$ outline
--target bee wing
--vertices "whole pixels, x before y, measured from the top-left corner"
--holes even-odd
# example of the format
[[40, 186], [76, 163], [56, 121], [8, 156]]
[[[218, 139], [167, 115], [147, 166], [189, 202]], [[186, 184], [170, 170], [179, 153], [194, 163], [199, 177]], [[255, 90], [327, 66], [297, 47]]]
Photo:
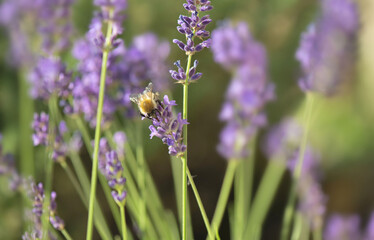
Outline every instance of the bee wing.
[[131, 94], [130, 97], [130, 101], [134, 102], [134, 103], [138, 104], [139, 100], [139, 94]]
[[154, 83], [150, 82], [147, 87], [146, 87], [144, 92], [152, 92], [153, 90], [153, 84]]

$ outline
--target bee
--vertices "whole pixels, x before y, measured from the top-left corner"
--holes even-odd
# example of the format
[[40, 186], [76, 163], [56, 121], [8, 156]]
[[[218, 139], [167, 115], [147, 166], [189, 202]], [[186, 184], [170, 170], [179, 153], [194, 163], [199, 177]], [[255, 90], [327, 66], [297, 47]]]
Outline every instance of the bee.
[[130, 100], [138, 105], [139, 110], [141, 116], [146, 118], [151, 119], [156, 116], [156, 113], [159, 112], [158, 107], [161, 103], [158, 92], [153, 92], [153, 84], [150, 82], [143, 92], [144, 93], [141, 93], [130, 96]]

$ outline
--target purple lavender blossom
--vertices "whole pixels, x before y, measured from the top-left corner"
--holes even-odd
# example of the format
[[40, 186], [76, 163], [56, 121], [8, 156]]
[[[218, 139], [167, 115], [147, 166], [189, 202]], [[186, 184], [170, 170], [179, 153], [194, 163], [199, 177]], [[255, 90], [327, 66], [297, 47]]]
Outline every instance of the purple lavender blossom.
[[308, 172], [302, 175], [298, 183], [297, 190], [299, 198], [299, 204], [298, 208], [305, 216], [312, 230], [315, 229], [322, 229], [324, 215], [326, 211], [326, 206], [327, 198], [324, 194], [321, 188], [319, 183], [316, 178], [312, 173]]
[[[106, 157], [107, 153], [111, 152], [112, 151], [106, 138], [101, 138], [99, 144], [98, 164], [99, 169], [105, 176], [106, 172], [106, 169], [107, 161]], [[94, 141], [92, 141], [92, 146], [94, 146]]]
[[359, 226], [360, 224], [360, 220], [359, 216], [354, 215], [350, 216], [343, 216], [336, 214], [337, 215], [333, 215], [328, 219], [326, 228], [324, 234], [324, 238], [322, 239], [329, 240], [340, 240], [344, 239], [355, 240], [359, 240], [361, 239], [361, 235]]
[[34, 116], [34, 120], [32, 124], [32, 128], [34, 129], [34, 133], [32, 136], [34, 146], [42, 145], [47, 146], [48, 144], [48, 139], [49, 119], [49, 115], [43, 112], [39, 114], [35, 113]]
[[63, 63], [59, 59], [55, 58], [46, 58], [42, 57], [29, 75], [29, 82], [31, 83], [31, 87], [30, 94], [34, 99], [39, 98], [39, 99], [48, 100], [52, 94], [56, 94], [55, 95], [65, 99], [71, 95], [73, 84], [72, 86], [71, 79], [71, 73], [67, 72], [66, 68]]
[[[236, 55], [231, 53], [225, 53], [226, 57], [222, 57], [222, 52], [216, 47], [212, 49], [215, 58], [220, 64], [225, 65], [227, 61], [233, 61], [235, 68], [235, 74], [228, 88], [226, 95], [226, 100], [222, 108], [219, 118], [227, 124], [221, 133], [218, 149], [221, 155], [228, 159], [239, 159], [248, 156], [248, 147], [249, 143], [259, 128], [264, 126], [267, 121], [263, 109], [266, 103], [274, 98], [274, 86], [267, 82], [266, 69], [266, 55], [264, 47], [259, 43], [255, 42], [250, 35], [247, 26], [243, 22], [236, 29], [228, 25], [223, 26], [213, 32], [213, 45], [218, 45], [222, 42], [223, 32], [237, 32], [240, 28], [240, 33], [244, 36], [236, 41], [246, 46], [246, 52], [242, 55], [234, 60], [228, 55]], [[236, 48], [237, 43], [232, 41], [228, 41], [226, 49]], [[225, 58], [230, 60], [223, 60]]]
[[123, 206], [125, 202], [125, 200], [127, 193], [124, 189], [125, 184], [127, 179], [123, 177], [123, 168], [121, 163], [118, 159], [117, 153], [115, 151], [111, 151], [106, 154], [106, 156], [105, 175], [108, 181], [109, 186], [113, 189], [115, 190], [113, 192], [112, 190], [112, 195], [117, 204]]
[[[290, 118], [286, 118], [278, 125], [272, 128], [266, 138], [264, 146], [264, 151], [269, 159], [286, 161], [290, 159], [295, 159], [295, 152], [298, 152], [299, 142], [302, 136], [302, 128], [295, 120]], [[291, 168], [294, 164], [291, 164]]]
[[[35, 146], [41, 145], [44, 146], [48, 146], [49, 142], [49, 115], [43, 112], [40, 114], [34, 113], [34, 120], [32, 124], [32, 127], [34, 130], [32, 137]], [[64, 160], [66, 155], [69, 150], [68, 144], [64, 142], [63, 136], [67, 130], [65, 121], [63, 121], [59, 123], [59, 127], [55, 129], [55, 133], [53, 145], [52, 159], [57, 162]]]
[[154, 124], [149, 127], [151, 132], [150, 136], [151, 140], [154, 137], [160, 138], [164, 144], [168, 145], [169, 154], [173, 156], [181, 157], [184, 153], [186, 151], [186, 147], [183, 143], [183, 139], [182, 135], [183, 131], [183, 125], [188, 124], [187, 120], [183, 119], [180, 112], [176, 117], [172, 111], [172, 107], [176, 105], [174, 100], [170, 101], [167, 95], [165, 95], [162, 102], [158, 105], [158, 110], [155, 115], [152, 119]]
[[337, 85], [345, 78], [347, 71], [351, 68], [354, 57], [354, 48], [359, 24], [358, 23], [359, 19], [356, 4], [350, 0], [324, 0], [322, 3], [322, 13], [320, 17], [315, 23], [310, 25], [307, 30], [302, 36], [300, 46], [296, 54], [296, 59], [300, 62], [303, 74], [299, 81], [299, 85], [303, 91], [313, 91], [322, 93], [326, 95], [330, 95], [336, 92]]
[[219, 27], [212, 32], [212, 50], [214, 54], [214, 58], [216, 62], [220, 64], [225, 68], [229, 70], [234, 69], [245, 62], [252, 53], [253, 45], [259, 43], [255, 43], [253, 39], [246, 23], [244, 22], [240, 22], [236, 25], [234, 27], [230, 21], [224, 21]]
[[[106, 87], [106, 92], [104, 100], [103, 117], [103, 124], [110, 123], [116, 110], [120, 110], [125, 113], [126, 117], [133, 117], [135, 112], [129, 99], [130, 95], [141, 91], [149, 80], [153, 79], [156, 87], [160, 90], [167, 86], [165, 73], [162, 69], [166, 69], [166, 58], [169, 52], [167, 43], [158, 41], [155, 35], [148, 33], [149, 34], [137, 36], [132, 44], [127, 50], [122, 42], [114, 49], [109, 54]], [[87, 34], [85, 39], [77, 41], [74, 47], [73, 52], [74, 57], [79, 60], [78, 68], [80, 75], [74, 83], [74, 87], [73, 92], [74, 102], [72, 107], [74, 113], [83, 113], [85, 118], [93, 128], [96, 124], [96, 119], [97, 101], [99, 90], [99, 85], [102, 57], [102, 49], [98, 48], [92, 41], [90, 34]], [[68, 104], [67, 109], [71, 108]]]
[[30, 196], [33, 200], [33, 205], [32, 214], [33, 212], [32, 221], [33, 221], [32, 228], [29, 232], [27, 232], [23, 235], [22, 239], [41, 239], [43, 231], [42, 230], [42, 222], [43, 208], [44, 198], [45, 198], [43, 185], [44, 184], [40, 183], [37, 185], [33, 182], [31, 183], [32, 191]]
[[[212, 21], [209, 15], [199, 16], [201, 12], [209, 11], [214, 8], [211, 5], [211, 1], [205, 0], [196, 1], [194, 0], [187, 0], [183, 5], [186, 10], [191, 14], [188, 16], [180, 15], [178, 21], [179, 26], [177, 28], [178, 32], [184, 35], [187, 40], [186, 43], [174, 38], [173, 42], [182, 50], [188, 55], [191, 56], [198, 52], [202, 51], [205, 48], [209, 48], [211, 45], [210, 32], [206, 30], [207, 25]], [[196, 70], [198, 64], [195, 60], [193, 70], [191, 69], [187, 75], [181, 66], [179, 60], [174, 64], [178, 67], [178, 71], [170, 70], [171, 77], [179, 83], [192, 82], [197, 80], [201, 77], [202, 73], [197, 73]], [[195, 38], [199, 38], [201, 40], [199, 43], [195, 43]], [[186, 79], [188, 74], [189, 79]]]
[[127, 142], [127, 138], [125, 132], [121, 131], [119, 131], [115, 133], [114, 132], [113, 139], [116, 145], [116, 151], [120, 158], [123, 158], [125, 153], [125, 143]]
[[[69, 46], [70, 37], [73, 31], [70, 15], [70, 9], [74, 0], [41, 0], [37, 1], [17, 0], [5, 0], [0, 6], [0, 24], [5, 25], [9, 33], [11, 45], [11, 58], [13, 63], [21, 65], [27, 66], [33, 62], [35, 58], [34, 54], [42, 49], [45, 55], [57, 55], [62, 51], [66, 50]], [[29, 34], [37, 31], [41, 36], [41, 46], [34, 43], [40, 42]], [[26, 32], [23, 26], [26, 25], [34, 28]]]
[[56, 200], [57, 196], [56, 192], [52, 191], [51, 193], [50, 202], [50, 206], [49, 208], [50, 214], [49, 218], [52, 225], [55, 229], [60, 231], [64, 229], [65, 225], [63, 220], [58, 216], [56, 215], [57, 213], [57, 205]]

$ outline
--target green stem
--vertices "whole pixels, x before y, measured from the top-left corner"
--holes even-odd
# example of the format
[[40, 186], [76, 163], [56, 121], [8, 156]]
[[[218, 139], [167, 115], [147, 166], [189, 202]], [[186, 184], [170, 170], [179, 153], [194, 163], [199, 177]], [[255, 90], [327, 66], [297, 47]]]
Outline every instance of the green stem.
[[207, 230], [208, 231], [209, 239], [214, 239], [214, 235], [210, 226], [208, 217], [207, 216], [205, 209], [202, 202], [198, 191], [195, 184], [192, 176], [190, 172], [189, 168], [187, 168], [187, 174], [189, 181], [191, 185], [196, 199], [201, 213]]
[[[92, 163], [91, 186], [89, 202], [89, 207], [87, 227], [87, 232], [86, 239], [91, 240], [93, 231], [93, 223], [94, 205], [96, 193], [98, 163], [99, 146], [101, 130], [101, 126], [103, 111], [103, 106], [105, 91], [105, 86], [107, 66], [108, 57], [112, 31], [113, 26], [113, 22], [110, 20], [108, 22], [106, 38], [103, 52], [101, 72], [100, 79], [100, 90], [98, 99], [98, 103], [96, 121], [95, 138], [94, 142], [93, 165]], [[113, 14], [113, 9], [109, 9], [109, 20]]]
[[73, 185], [78, 194], [81, 199], [84, 204], [86, 199], [86, 198], [84, 193], [77, 179], [69, 166], [69, 165], [66, 164], [66, 162], [61, 162], [61, 166], [65, 171]]
[[65, 238], [67, 240], [72, 240], [72, 238], [68, 232], [64, 229], [62, 230], [61, 231], [61, 232]]
[[120, 206], [121, 223], [122, 229], [122, 238], [123, 240], [127, 240], [127, 230], [125, 216], [125, 209], [124, 205], [122, 206]]
[[[184, 143], [187, 148], [186, 152], [184, 154], [183, 159], [182, 157], [183, 163], [182, 175], [183, 177], [182, 186], [183, 192], [182, 196], [183, 196], [182, 202], [183, 208], [182, 206], [183, 211], [182, 224], [182, 238], [183, 240], [187, 240], [187, 166], [188, 138], [188, 130], [187, 125], [186, 123], [183, 127], [183, 133]], [[184, 84], [183, 85], [183, 119], [188, 119], [188, 88], [189, 72], [191, 65], [192, 59], [192, 55], [189, 55], [188, 58], [186, 70], [186, 80]]]
[[57, 109], [57, 98], [54, 94], [50, 98], [48, 103], [49, 107], [49, 131], [48, 135], [49, 139], [48, 138], [47, 156], [45, 164], [45, 184], [44, 188], [45, 192], [45, 197], [43, 205], [43, 216], [42, 220], [43, 232], [42, 236], [44, 240], [48, 238], [49, 220], [49, 214], [50, 196], [52, 188], [53, 174], [53, 165], [54, 167], [52, 156], [53, 151], [54, 147], [55, 137], [56, 115]]
[[312, 233], [313, 235], [313, 240], [322, 240], [322, 231], [321, 226], [319, 226], [315, 228]]
[[253, 137], [250, 143], [250, 147], [249, 149], [250, 153], [249, 157], [240, 161], [235, 176], [234, 185], [235, 189], [234, 208], [234, 217], [235, 221], [234, 228], [234, 239], [241, 239], [245, 229], [245, 224], [248, 219], [251, 201], [253, 181], [255, 158], [254, 160], [255, 151], [256, 137]]
[[212, 230], [217, 233], [219, 232], [219, 228], [224, 214], [231, 189], [236, 169], [238, 164], [238, 160], [232, 159], [231, 159], [226, 170], [225, 176], [223, 182], [220, 194], [218, 200], [215, 212], [213, 218], [211, 226], [212, 226]]
[[143, 233], [146, 228], [146, 207], [145, 203], [146, 195], [146, 191], [147, 191], [145, 183], [145, 179], [144, 175], [145, 173], [144, 164], [145, 166], [144, 159], [144, 155], [142, 137], [142, 126], [141, 122], [138, 121], [136, 128], [137, 136], [136, 154], [138, 162], [137, 181], [138, 179], [139, 189], [141, 197], [139, 200], [140, 226], [141, 232], [142, 230]]
[[30, 176], [34, 176], [34, 159], [33, 146], [32, 141], [30, 137], [32, 133], [32, 129], [30, 125], [32, 121], [34, 108], [34, 102], [30, 98], [28, 94], [28, 85], [25, 78], [24, 73], [26, 71], [20, 70], [19, 79], [19, 130], [20, 152], [21, 172], [24, 177]]
[[252, 239], [260, 234], [263, 223], [270, 207], [281, 179], [284, 173], [286, 167], [284, 163], [280, 160], [276, 159], [272, 159], [269, 163], [261, 180], [260, 185], [255, 196], [248, 219], [248, 224], [245, 230], [244, 239]]
[[297, 164], [294, 170], [293, 174], [293, 178], [289, 196], [283, 218], [283, 224], [281, 234], [281, 240], [286, 240], [288, 237], [293, 216], [294, 211], [294, 207], [296, 200], [296, 190], [299, 179], [301, 174], [307, 142], [312, 112], [313, 109], [314, 97], [311, 93], [307, 93], [305, 110], [303, 119], [304, 127], [304, 131], [301, 143], [300, 142], [300, 147]]

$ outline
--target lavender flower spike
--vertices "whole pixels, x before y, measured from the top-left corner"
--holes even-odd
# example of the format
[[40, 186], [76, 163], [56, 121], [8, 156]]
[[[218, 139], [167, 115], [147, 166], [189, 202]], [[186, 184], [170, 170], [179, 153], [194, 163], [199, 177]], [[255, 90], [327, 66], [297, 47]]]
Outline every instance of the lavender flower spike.
[[322, 13], [319, 19], [308, 27], [307, 31], [302, 36], [300, 46], [296, 54], [296, 58], [300, 63], [303, 74], [299, 81], [299, 85], [303, 91], [310, 91], [319, 92], [326, 95], [330, 95], [336, 92], [337, 85], [344, 79], [351, 68], [354, 57], [354, 52], [359, 22], [358, 10], [356, 4], [351, 0], [324, 0], [322, 6]]
[[[198, 16], [202, 12], [208, 11], [212, 9], [211, 2], [206, 0], [199, 1], [191, 0], [187, 0], [183, 5], [186, 10], [191, 14], [188, 16], [180, 15], [178, 21], [179, 26], [177, 28], [178, 32], [184, 35], [187, 40], [186, 43], [174, 38], [173, 43], [174, 43], [189, 56], [191, 56], [198, 52], [202, 51], [205, 48], [209, 48], [211, 44], [211, 40], [209, 38], [210, 32], [206, 30], [207, 25], [212, 21], [208, 15], [202, 16]], [[196, 73], [197, 61], [195, 61], [193, 73], [190, 72], [186, 74], [180, 65], [178, 60], [175, 65], [178, 67], [178, 71], [171, 70], [170, 73], [172, 78], [178, 82], [183, 84], [187, 82], [189, 83], [197, 80], [201, 77], [202, 73]], [[200, 42], [195, 42], [196, 38], [200, 39]], [[187, 75], [190, 78], [186, 79]]]
[[[267, 81], [266, 70], [267, 66], [266, 61], [266, 53], [264, 47], [259, 43], [253, 40], [246, 24], [241, 22], [236, 28], [227, 23], [213, 32], [212, 41], [213, 46], [212, 50], [216, 61], [225, 67], [229, 66], [230, 70], [234, 70], [235, 74], [228, 88], [226, 95], [226, 100], [222, 108], [219, 119], [227, 123], [221, 133], [218, 148], [219, 153], [227, 159], [241, 159], [249, 155], [248, 147], [249, 143], [259, 128], [266, 124], [266, 116], [263, 110], [266, 103], [274, 98], [274, 86]], [[235, 37], [231, 40], [227, 40], [226, 33], [233, 33]], [[220, 46], [224, 42], [224, 47]], [[226, 65], [229, 61], [231, 65]]]
[[50, 216], [49, 218], [52, 225], [55, 229], [60, 231], [64, 229], [65, 227], [64, 221], [58, 216], [56, 214], [57, 210], [57, 206], [56, 199], [57, 195], [56, 192], [52, 191], [51, 193], [50, 204], [50, 209], [49, 207], [50, 212]]
[[160, 138], [164, 144], [168, 145], [169, 153], [170, 155], [180, 157], [183, 155], [186, 150], [186, 147], [183, 143], [183, 139], [182, 134], [184, 125], [189, 123], [186, 121], [188, 120], [182, 119], [182, 114], [178, 113], [176, 117], [172, 111], [172, 106], [175, 106], [176, 104], [174, 100], [170, 101], [167, 95], [165, 95], [162, 102], [158, 105], [157, 111], [153, 120], [153, 124], [149, 128], [151, 132], [150, 136], [151, 140], [154, 137]]
[[35, 113], [34, 116], [34, 120], [32, 124], [32, 128], [34, 129], [34, 133], [32, 136], [33, 142], [35, 147], [36, 146], [41, 145], [45, 145], [45, 147], [48, 143], [48, 137], [49, 119], [49, 115], [43, 112], [40, 114]]
[[124, 206], [127, 193], [124, 189], [126, 181], [126, 178], [123, 177], [123, 168], [121, 163], [118, 159], [117, 153], [115, 151], [111, 151], [106, 154], [106, 160], [105, 173], [109, 186], [115, 191], [112, 191], [112, 196], [116, 203], [120, 206]]

